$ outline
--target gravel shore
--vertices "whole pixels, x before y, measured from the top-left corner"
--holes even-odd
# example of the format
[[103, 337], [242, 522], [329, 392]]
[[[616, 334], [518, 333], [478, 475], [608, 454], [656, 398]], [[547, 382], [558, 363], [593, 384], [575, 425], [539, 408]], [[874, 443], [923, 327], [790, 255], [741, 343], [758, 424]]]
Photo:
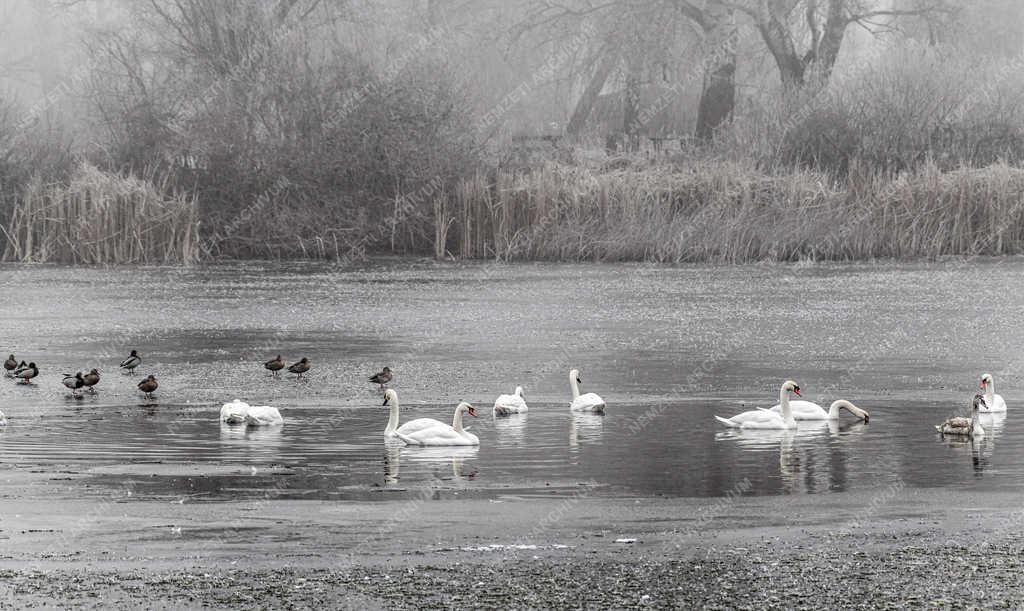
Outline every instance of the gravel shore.
[[938, 489], [881, 490], [877, 493], [710, 499], [560, 497], [493, 500], [418, 500], [343, 503], [277, 500], [208, 503], [116, 498], [67, 498], [65, 484], [11, 471], [0, 505], [0, 603], [12, 607], [249, 608], [672, 608], [892, 608], [909, 606], [1019, 608], [1024, 606], [1022, 513], [1017, 493], [963, 493]]

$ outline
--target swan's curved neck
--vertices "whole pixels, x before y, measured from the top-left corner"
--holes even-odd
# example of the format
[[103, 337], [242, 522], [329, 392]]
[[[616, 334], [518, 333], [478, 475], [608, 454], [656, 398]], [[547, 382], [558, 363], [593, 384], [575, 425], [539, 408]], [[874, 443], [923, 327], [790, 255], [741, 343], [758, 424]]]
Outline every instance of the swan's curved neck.
[[573, 399], [579, 398], [580, 393], [576, 375], [570, 373], [570, 381], [572, 392]]
[[862, 419], [865, 417], [866, 412], [865, 412], [848, 401], [840, 399], [833, 402], [830, 407], [829, 412], [829, 419], [838, 419], [840, 409], [845, 409], [855, 416]]
[[399, 404], [396, 398], [395, 400], [389, 401], [390, 405], [390, 413], [388, 423], [385, 431], [385, 435], [394, 435], [398, 426], [399, 418]]
[[462, 406], [460, 405], [456, 407], [453, 418], [453, 422], [452, 427], [456, 433], [463, 433], [462, 422]]
[[783, 418], [786, 422], [794, 421], [790, 404], [789, 393], [784, 387], [780, 389], [780, 395], [779, 399], [780, 403], [780, 411]]

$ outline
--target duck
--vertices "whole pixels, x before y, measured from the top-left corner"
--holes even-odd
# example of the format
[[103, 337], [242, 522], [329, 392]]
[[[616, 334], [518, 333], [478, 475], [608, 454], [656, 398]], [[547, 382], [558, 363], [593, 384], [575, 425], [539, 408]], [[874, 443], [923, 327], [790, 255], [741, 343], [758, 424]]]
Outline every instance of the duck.
[[528, 412], [528, 406], [525, 400], [524, 392], [522, 386], [517, 386], [511, 395], [505, 394], [499, 395], [494, 404], [493, 411], [494, 415], [502, 416], [517, 413], [524, 413]]
[[998, 413], [1007, 411], [1007, 407], [1005, 401], [1002, 396], [994, 393], [994, 381], [991, 374], [986, 373], [982, 376], [980, 385], [984, 395], [984, 403], [982, 408], [980, 409], [981, 413]]
[[100, 375], [97, 369], [93, 368], [91, 371], [83, 375], [83, 379], [85, 384], [88, 388], [91, 393], [95, 393], [94, 386], [98, 384], [100, 380]]
[[[795, 420], [839, 420], [840, 409], [844, 409], [865, 422], [869, 422], [870, 414], [847, 400], [840, 399], [832, 402], [827, 412], [822, 406], [812, 402], [799, 400], [789, 402]], [[781, 405], [772, 406], [769, 410], [778, 413], [781, 409]]]
[[950, 418], [941, 424], [934, 427], [942, 435], [960, 436], [962, 437], [979, 438], [986, 434], [978, 421], [978, 414], [981, 409], [986, 407], [984, 395], [976, 394], [972, 400], [971, 414], [970, 418], [962, 417], [956, 417]]
[[129, 375], [133, 375], [135, 370], [141, 363], [141, 359], [136, 350], [132, 349], [129, 356], [120, 363], [119, 367], [126, 370]]
[[23, 368], [19, 367], [15, 374], [15, 377], [20, 378], [22, 384], [31, 384], [32, 379], [38, 376], [39, 370], [33, 361]]
[[72, 390], [72, 396], [78, 397], [78, 390], [86, 385], [81, 372], [80, 371], [75, 374], [64, 374], [64, 377], [62, 381], [63, 385]]
[[18, 367], [18, 363], [15, 358], [14, 354], [10, 354], [4, 363], [4, 368], [6, 371], [6, 375], [11, 376], [13, 375], [13, 371]]
[[393, 375], [389, 367], [385, 366], [382, 371], [371, 376], [367, 379], [371, 382], [379, 385], [379, 390], [383, 391], [388, 383], [393, 379]]
[[274, 377], [279, 377], [279, 371], [285, 367], [285, 362], [280, 354], [275, 357], [277, 358], [271, 360], [264, 363], [264, 367], [271, 372]]
[[152, 393], [158, 388], [158, 383], [154, 375], [151, 374], [145, 379], [141, 381], [138, 385], [139, 390], [143, 392], [145, 398], [150, 399], [154, 398]]
[[455, 409], [451, 425], [429, 418], [422, 418], [411, 421], [395, 430], [396, 436], [409, 445], [426, 446], [476, 446], [480, 444], [478, 437], [462, 428], [462, 414], [467, 413], [471, 416], [476, 417], [475, 407], [466, 402], [460, 402]]
[[22, 372], [26, 370], [29, 366], [26, 361], [22, 360], [14, 371], [14, 376], [16, 377]]
[[573, 399], [570, 404], [571, 411], [582, 411], [600, 413], [604, 413], [606, 405], [605, 402], [600, 396], [595, 393], [580, 394], [578, 385], [582, 383], [577, 369], [571, 369], [569, 376]]
[[303, 357], [300, 361], [295, 363], [288, 367], [289, 372], [297, 374], [298, 379], [302, 379], [303, 373], [307, 372], [311, 368], [311, 364], [307, 358]]
[[779, 397], [780, 412], [776, 412], [769, 409], [761, 409], [746, 411], [730, 418], [715, 416], [718, 421], [731, 428], [750, 429], [794, 429], [798, 427], [792, 412], [789, 398], [791, 393], [801, 396], [799, 384], [792, 380], [787, 380], [780, 386]]

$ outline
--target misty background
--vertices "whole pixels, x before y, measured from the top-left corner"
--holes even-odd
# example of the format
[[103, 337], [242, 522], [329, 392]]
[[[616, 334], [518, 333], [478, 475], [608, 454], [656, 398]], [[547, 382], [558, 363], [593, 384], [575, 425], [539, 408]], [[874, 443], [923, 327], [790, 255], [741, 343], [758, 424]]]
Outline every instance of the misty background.
[[184, 0], [0, 0], [0, 220], [3, 260], [92, 263], [188, 263], [219, 258], [325, 258], [352, 262], [375, 252], [499, 259], [715, 261], [850, 259], [1016, 253], [1024, 246], [1024, 175], [1017, 166], [1024, 152], [1024, 6], [1013, 0], [744, 0], [476, 1]]

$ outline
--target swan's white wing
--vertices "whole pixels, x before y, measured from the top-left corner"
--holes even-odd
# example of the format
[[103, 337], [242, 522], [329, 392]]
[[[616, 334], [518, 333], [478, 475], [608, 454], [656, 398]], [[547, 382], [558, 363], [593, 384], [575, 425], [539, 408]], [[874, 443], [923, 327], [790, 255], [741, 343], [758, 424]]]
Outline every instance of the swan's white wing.
[[277, 408], [269, 406], [251, 406], [248, 411], [245, 418], [246, 423], [251, 426], [269, 426], [282, 424], [284, 420]]
[[412, 445], [435, 446], [478, 445], [479, 441], [477, 437], [469, 433], [458, 434], [451, 426], [436, 421], [438, 426], [423, 428], [410, 434], [403, 433], [400, 429], [397, 433], [400, 438], [408, 444]]
[[[821, 406], [813, 402], [802, 400], [789, 401], [794, 420], [825, 420], [829, 419], [828, 412]], [[779, 403], [768, 410], [772, 412], [781, 414], [781, 405]]]
[[790, 428], [780, 414], [767, 410], [751, 410], [729, 418], [715, 417], [721, 422], [729, 426], [737, 428], [744, 428], [783, 429]]
[[522, 413], [528, 411], [528, 407], [524, 399], [518, 395], [511, 395], [503, 394], [496, 399], [493, 410], [497, 413]]
[[570, 405], [570, 409], [574, 411], [604, 411], [605, 407], [605, 402], [600, 396], [595, 393], [586, 393], [574, 399]]
[[427, 418], [419, 418], [407, 422], [401, 425], [396, 432], [403, 435], [411, 435], [423, 429], [439, 426], [448, 426], [443, 423], [435, 419]]

